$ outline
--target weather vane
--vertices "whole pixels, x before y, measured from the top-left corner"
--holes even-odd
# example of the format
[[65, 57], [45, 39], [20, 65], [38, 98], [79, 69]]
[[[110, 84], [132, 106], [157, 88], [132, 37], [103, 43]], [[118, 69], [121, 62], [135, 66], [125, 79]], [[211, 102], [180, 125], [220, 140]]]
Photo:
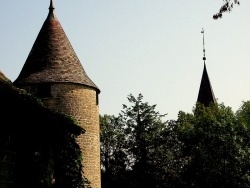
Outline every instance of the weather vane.
[[206, 60], [205, 53], [205, 48], [204, 35], [204, 30], [203, 27], [201, 32], [203, 35], [203, 60], [205, 61]]

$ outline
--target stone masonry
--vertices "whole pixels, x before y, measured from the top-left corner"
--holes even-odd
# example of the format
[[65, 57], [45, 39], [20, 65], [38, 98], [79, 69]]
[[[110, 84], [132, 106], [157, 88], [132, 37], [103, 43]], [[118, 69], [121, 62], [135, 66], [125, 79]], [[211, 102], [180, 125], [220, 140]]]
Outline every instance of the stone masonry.
[[[86, 132], [77, 139], [78, 143], [82, 149], [83, 159], [83, 168], [84, 174], [91, 183], [92, 188], [101, 188], [100, 173], [100, 145], [99, 134], [100, 130], [99, 125], [99, 118], [98, 95], [96, 90], [90, 87], [78, 84], [60, 83], [49, 83], [47, 89], [49, 86], [51, 97], [41, 97], [43, 104], [48, 107], [57, 111], [73, 117], [80, 126], [84, 128]], [[23, 87], [28, 91], [35, 94], [38, 93], [39, 88], [39, 84], [35, 85]]]
[[14, 82], [15, 86], [25, 89], [29, 92], [39, 97], [46, 106], [57, 111], [73, 117], [79, 125], [83, 127], [86, 132], [78, 138], [78, 142], [82, 150], [83, 158], [83, 169], [84, 175], [90, 182], [92, 188], [101, 188], [100, 153], [100, 142], [99, 138], [100, 134], [99, 125], [99, 118], [98, 95], [101, 91], [88, 76], [83, 67], [74, 50], [59, 21], [56, 16], [52, 0], [50, 0], [49, 13], [43, 24], [23, 67], [18, 77]]

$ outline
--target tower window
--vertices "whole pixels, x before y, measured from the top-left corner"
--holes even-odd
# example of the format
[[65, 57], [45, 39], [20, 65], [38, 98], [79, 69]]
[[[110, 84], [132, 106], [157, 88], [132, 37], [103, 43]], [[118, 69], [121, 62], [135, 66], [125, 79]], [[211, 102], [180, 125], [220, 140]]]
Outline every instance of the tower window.
[[37, 87], [37, 95], [36, 93], [37, 97], [43, 98], [50, 97], [51, 97], [51, 86], [47, 84], [39, 84]]
[[97, 91], [96, 94], [96, 105], [99, 105], [99, 97]]

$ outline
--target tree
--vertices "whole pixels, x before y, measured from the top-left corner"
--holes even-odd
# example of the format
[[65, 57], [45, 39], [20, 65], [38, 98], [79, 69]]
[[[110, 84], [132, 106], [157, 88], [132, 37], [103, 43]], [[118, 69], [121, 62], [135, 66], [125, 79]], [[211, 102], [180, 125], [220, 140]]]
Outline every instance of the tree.
[[125, 136], [124, 129], [119, 121], [119, 117], [112, 116], [108, 115], [103, 115], [105, 116], [100, 116], [100, 120], [101, 134], [100, 138], [101, 140], [101, 160], [102, 184], [102, 188], [111, 188], [122, 187], [126, 185], [125, 181], [126, 173], [126, 163], [127, 159], [125, 143]]
[[235, 6], [233, 5], [240, 5], [240, 4], [239, 0], [223, 0], [224, 2], [224, 3], [219, 10], [219, 12], [213, 15], [213, 19], [217, 20], [218, 18], [222, 18], [222, 15], [226, 12], [231, 12], [233, 7]]
[[123, 109], [120, 114], [123, 123], [126, 136], [127, 150], [130, 161], [129, 166], [131, 170], [128, 178], [130, 183], [128, 186], [129, 188], [140, 187], [148, 188], [165, 187], [170, 187], [177, 182], [178, 173], [182, 166], [182, 164], [179, 156], [181, 151], [181, 144], [177, 139], [177, 137], [170, 122], [164, 122], [163, 118], [166, 114], [163, 115], [155, 110], [156, 105], [150, 105], [146, 102], [143, 102], [143, 95], [139, 94], [137, 98], [130, 94], [128, 100], [131, 104], [131, 106], [123, 105]]
[[183, 142], [185, 146], [184, 151], [189, 160], [183, 171], [183, 187], [211, 187], [215, 188], [230, 187], [249, 187], [250, 182], [249, 175], [249, 171], [247, 167], [249, 167], [249, 147], [244, 142], [244, 128], [230, 108], [226, 107], [222, 104], [219, 105], [215, 104], [205, 107], [198, 103], [192, 114], [187, 114], [183, 112], [180, 112], [176, 123], [179, 129], [179, 137]]
[[118, 117], [106, 115], [100, 117], [101, 129], [101, 147], [102, 179], [102, 188], [113, 188], [113, 187], [128, 188], [142, 187], [147, 188], [178, 187], [181, 172], [185, 162], [182, 157], [182, 149], [183, 145], [177, 138], [173, 121], [163, 121], [164, 116], [155, 110], [156, 105], [150, 105], [146, 102], [143, 102], [143, 97], [141, 93], [137, 98], [130, 94], [128, 98], [130, 105], [124, 105]]
[[245, 181], [249, 183], [250, 175], [250, 163], [248, 155], [249, 157], [250, 155], [250, 119], [250, 101], [245, 101], [247, 102], [243, 102], [241, 106], [237, 111], [236, 113], [236, 117], [238, 121], [241, 126], [240, 132], [241, 134], [243, 148], [242, 146], [242, 154], [244, 154], [244, 158], [242, 158], [242, 172], [244, 172], [244, 176], [243, 177], [247, 180]]
[[[69, 116], [59, 113], [44, 107], [40, 100], [25, 91], [15, 87], [6, 79], [0, 74], [0, 112], [2, 120], [0, 132], [0, 151], [1, 161], [8, 165], [1, 163], [0, 168], [1, 174], [0, 178], [1, 182], [1, 187], [11, 186], [20, 188], [25, 187], [47, 188], [51, 187], [84, 188], [82, 173], [82, 163], [81, 165], [82, 153], [76, 139], [79, 135], [84, 134], [85, 130], [78, 125], [74, 119]], [[2, 160], [2, 156], [7, 159]]]
[[221, 188], [230, 187], [234, 188], [245, 187], [250, 187], [250, 143], [249, 139], [250, 135], [250, 102], [244, 102], [240, 109], [235, 113], [231, 109], [223, 104], [211, 104], [207, 107], [201, 104], [197, 103], [192, 113], [179, 112], [177, 120], [162, 121], [164, 116], [155, 110], [156, 105], [150, 105], [146, 102], [143, 102], [143, 97], [140, 93], [136, 98], [131, 93], [128, 97], [129, 105], [123, 105], [123, 109], [118, 117], [110, 116], [106, 115], [101, 117], [102, 163], [102, 173], [104, 174], [102, 184], [103, 188], [110, 187], [133, 188], [137, 187], [152, 188], [171, 188], [175, 187], [186, 188], [197, 188], [201, 187], [206, 188]]

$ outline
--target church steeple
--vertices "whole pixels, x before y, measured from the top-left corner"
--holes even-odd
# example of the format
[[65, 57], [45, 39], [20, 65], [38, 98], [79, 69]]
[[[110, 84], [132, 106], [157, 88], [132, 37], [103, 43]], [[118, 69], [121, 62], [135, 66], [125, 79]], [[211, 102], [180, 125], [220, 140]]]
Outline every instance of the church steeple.
[[197, 101], [205, 106], [209, 106], [210, 103], [216, 103], [216, 101], [212, 87], [207, 71], [205, 60], [206, 60], [205, 53], [205, 48], [204, 35], [204, 31], [202, 28], [203, 40], [203, 57], [204, 65], [202, 77], [200, 85], [198, 97]]

